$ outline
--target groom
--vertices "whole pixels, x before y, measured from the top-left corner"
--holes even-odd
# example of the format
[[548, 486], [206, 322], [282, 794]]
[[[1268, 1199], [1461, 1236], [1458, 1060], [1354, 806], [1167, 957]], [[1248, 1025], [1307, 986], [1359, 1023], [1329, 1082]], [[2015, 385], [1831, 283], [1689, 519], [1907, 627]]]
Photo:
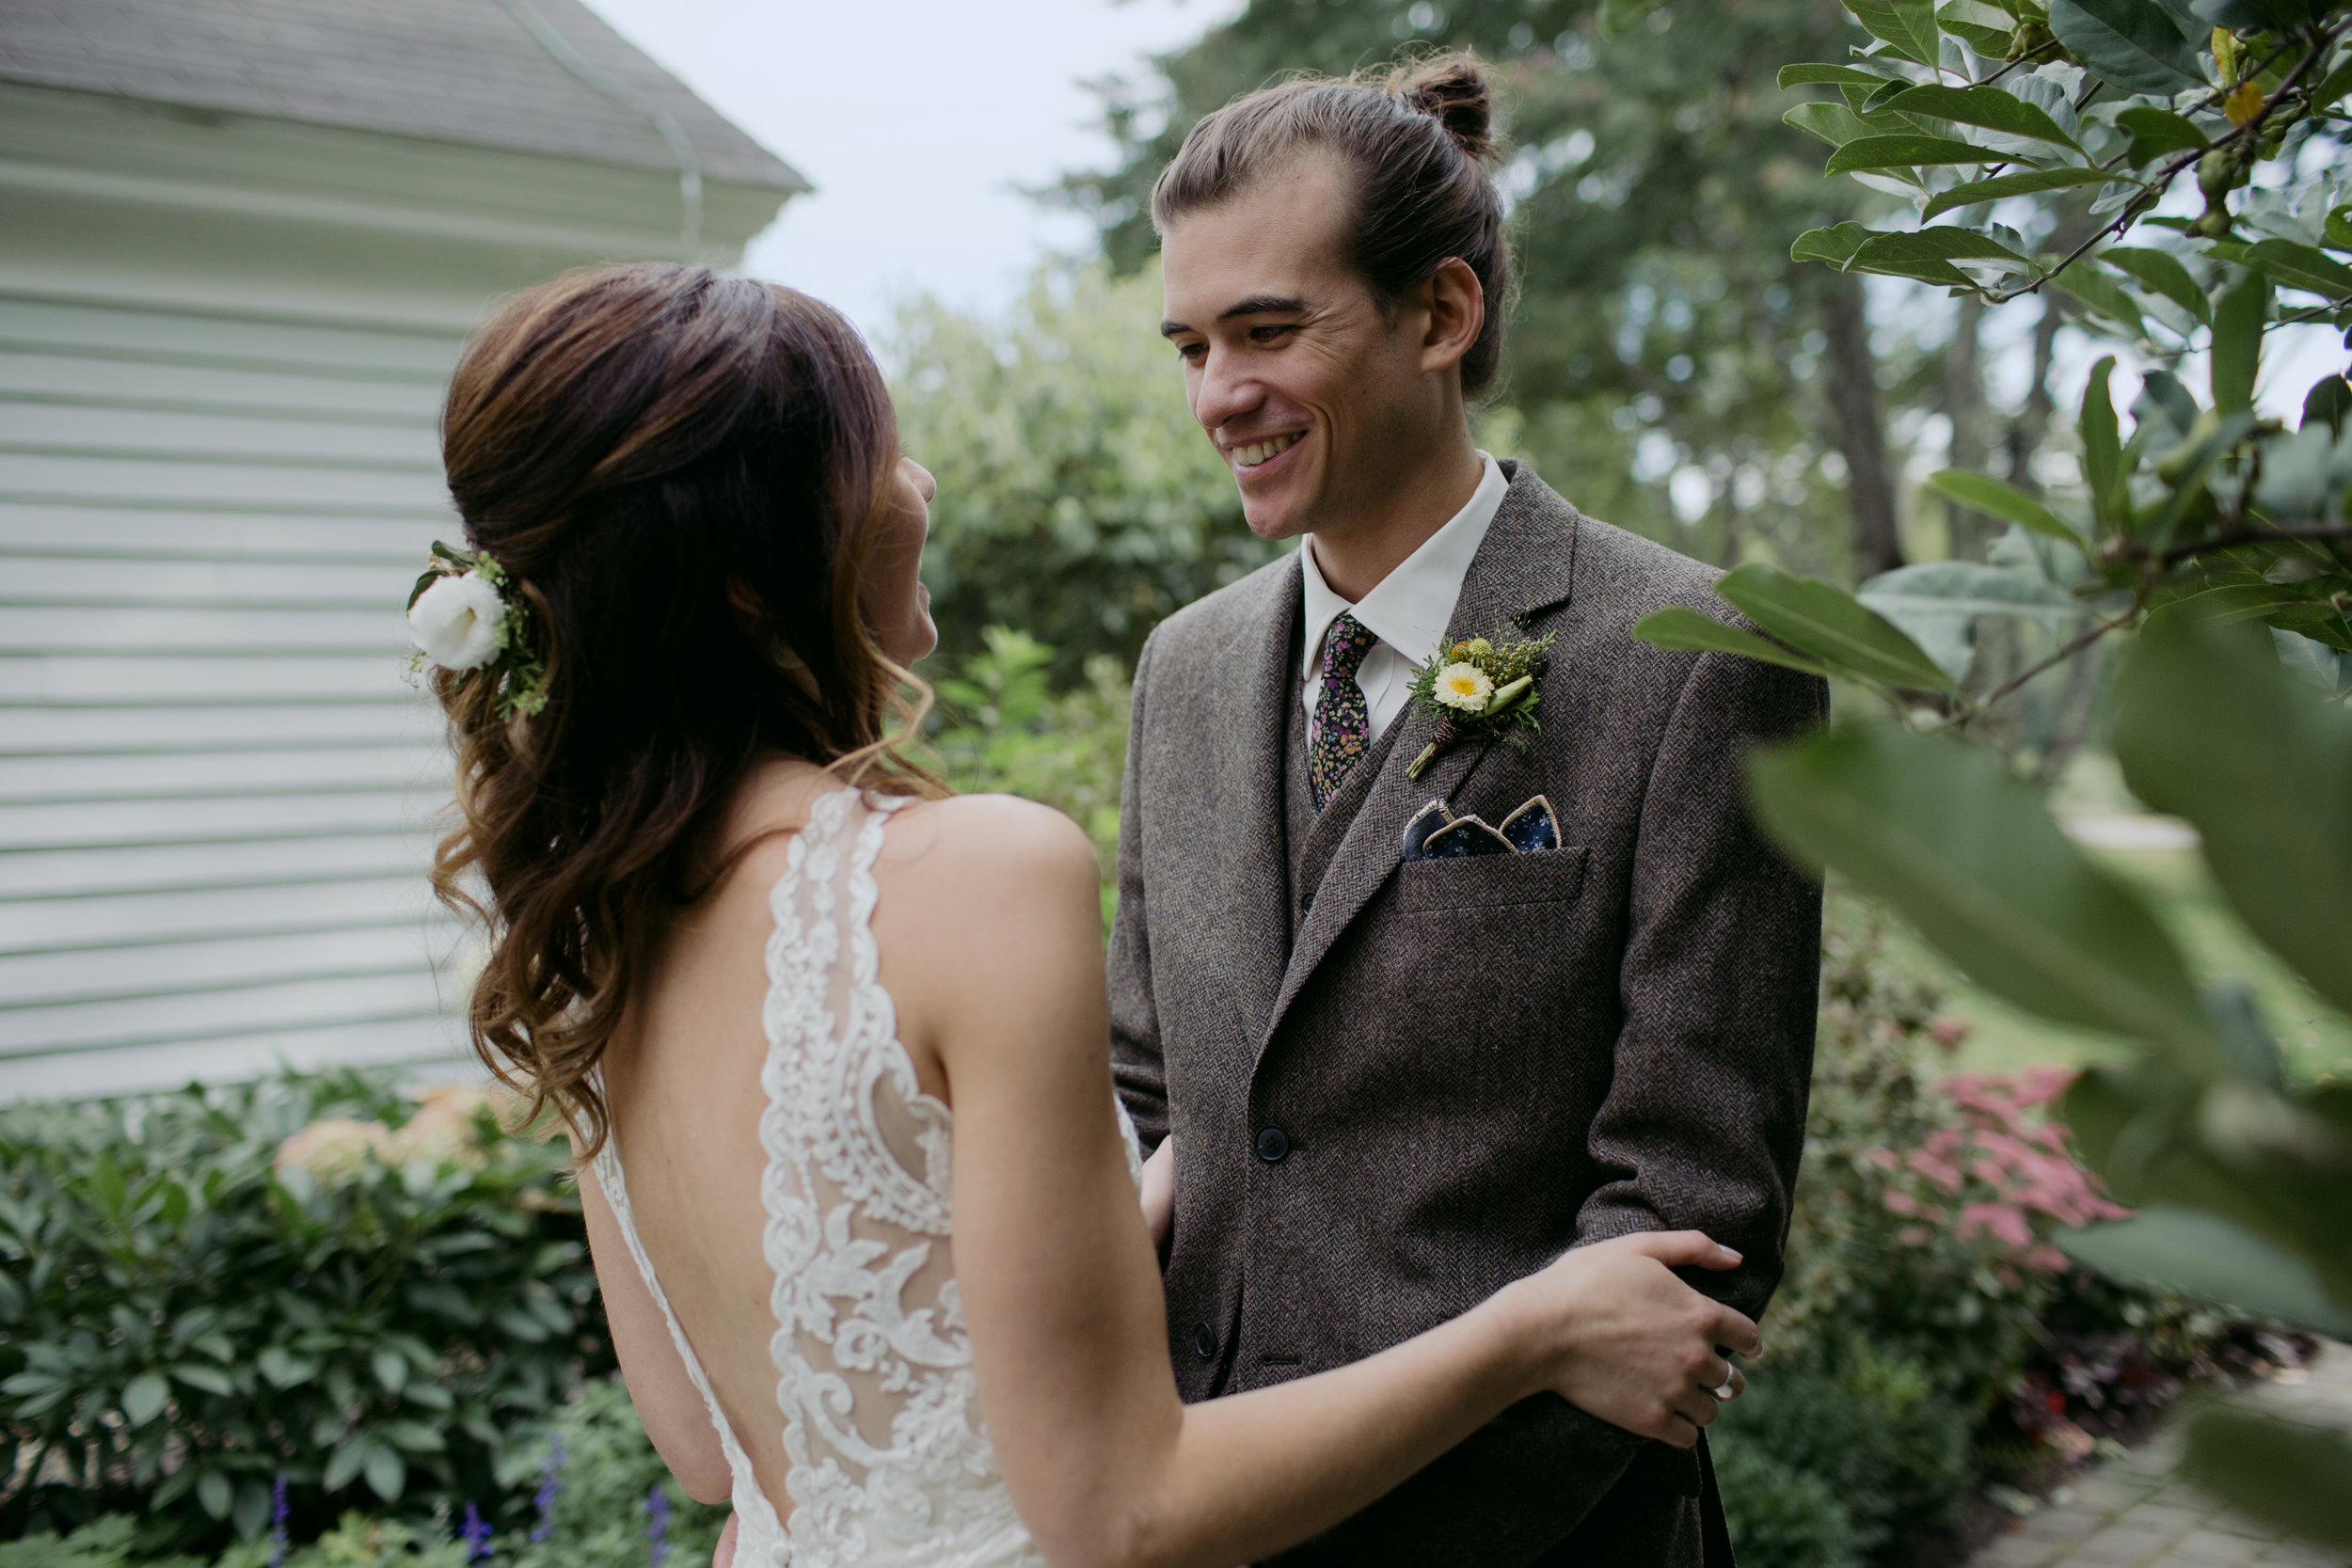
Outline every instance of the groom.
[[[1194, 413], [1235, 476], [1251, 529], [1301, 548], [1168, 619], [1137, 666], [1110, 962], [1115, 1061], [1122, 1095], [1149, 1147], [1173, 1137], [1177, 1212], [1165, 1276], [1172, 1354], [1187, 1400], [1279, 1383], [1362, 1358], [1452, 1317], [1573, 1245], [1633, 1230], [1695, 1227], [1745, 1254], [1741, 1270], [1692, 1282], [1755, 1316], [1775, 1285], [1804, 1123], [1818, 966], [1819, 887], [1769, 846], [1742, 804], [1743, 752], [1818, 722], [1826, 700], [1817, 681], [1740, 657], [1656, 651], [1630, 638], [1633, 622], [1666, 604], [1724, 614], [1706, 567], [1580, 514], [1524, 465], [1476, 451], [1465, 409], [1494, 377], [1509, 265], [1486, 136], [1486, 84], [1474, 62], [1438, 59], [1387, 86], [1294, 81], [1239, 101], [1200, 122], [1155, 189], [1168, 317]], [[1282, 1559], [1299, 1564], [1697, 1564], [1729, 1560], [1706, 1452], [1640, 1439], [1547, 1394], [1521, 1403], [1375, 1506]], [[1438, 721], [1407, 690], [1412, 669], [1443, 644], [1492, 636], [1551, 639], [1528, 746], [1465, 736], [1409, 777]], [[1406, 845], [1406, 823], [1437, 800], [1446, 817], [1556, 822], [1556, 836], [1447, 859]]]

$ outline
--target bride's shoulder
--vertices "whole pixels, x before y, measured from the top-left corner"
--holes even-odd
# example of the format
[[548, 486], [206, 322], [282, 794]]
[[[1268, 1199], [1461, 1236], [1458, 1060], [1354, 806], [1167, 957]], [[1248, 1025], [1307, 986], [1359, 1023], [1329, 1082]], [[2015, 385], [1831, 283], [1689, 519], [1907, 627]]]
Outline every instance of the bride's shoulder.
[[911, 803], [891, 814], [877, 873], [930, 895], [952, 897], [963, 893], [996, 898], [1006, 895], [1008, 879], [1029, 883], [1097, 885], [1100, 864], [1086, 833], [1065, 815], [1050, 807], [1010, 795], [973, 794]]

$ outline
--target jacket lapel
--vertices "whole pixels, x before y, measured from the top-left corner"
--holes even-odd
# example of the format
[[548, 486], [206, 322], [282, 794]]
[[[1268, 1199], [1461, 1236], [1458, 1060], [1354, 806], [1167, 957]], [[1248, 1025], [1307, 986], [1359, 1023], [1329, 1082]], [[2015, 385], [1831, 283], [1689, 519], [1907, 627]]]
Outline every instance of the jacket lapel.
[[1223, 957], [1216, 972], [1227, 977], [1237, 1016], [1252, 1028], [1271, 1012], [1290, 940], [1287, 885], [1289, 854], [1284, 771], [1285, 707], [1292, 695], [1292, 645], [1302, 595], [1295, 562], [1288, 570], [1263, 574], [1264, 594], [1218, 662], [1237, 674], [1209, 697], [1216, 705], [1216, 731], [1231, 740], [1201, 764], [1214, 766], [1217, 780], [1213, 798], [1221, 803], [1219, 840], [1200, 846]]
[[[1406, 770], [1433, 735], [1437, 721], [1408, 705], [1327, 807], [1327, 816], [1360, 800], [1306, 913], [1257, 1047], [1261, 1057], [1299, 991], [1341, 934], [1394, 872], [1401, 860], [1401, 831], [1410, 815], [1431, 800], [1450, 800], [1486, 749], [1476, 741], [1458, 742], [1432, 763], [1418, 781], [1406, 778]], [[1522, 464], [1504, 460], [1510, 485], [1471, 562], [1448, 627], [1449, 641], [1483, 635], [1512, 623], [1522, 623], [1569, 599], [1579, 514]]]

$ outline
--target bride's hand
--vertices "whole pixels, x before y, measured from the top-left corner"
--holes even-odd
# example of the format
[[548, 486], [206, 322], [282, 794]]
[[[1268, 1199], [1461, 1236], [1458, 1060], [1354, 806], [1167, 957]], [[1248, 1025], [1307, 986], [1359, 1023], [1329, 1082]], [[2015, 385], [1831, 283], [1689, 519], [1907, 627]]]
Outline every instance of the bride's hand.
[[1724, 1270], [1738, 1266], [1740, 1255], [1696, 1231], [1631, 1234], [1575, 1248], [1547, 1269], [1512, 1286], [1517, 1309], [1533, 1313], [1533, 1330], [1547, 1362], [1546, 1385], [1581, 1408], [1637, 1434], [1688, 1449], [1715, 1418], [1722, 1400], [1736, 1397], [1744, 1382], [1721, 1351], [1754, 1357], [1762, 1348], [1756, 1326], [1747, 1316], [1700, 1294], [1670, 1271], [1682, 1266]]
[[1139, 1194], [1140, 1204], [1156, 1250], [1165, 1258], [1174, 1219], [1174, 1162], [1175, 1141], [1172, 1135], [1164, 1140], [1142, 1167]]

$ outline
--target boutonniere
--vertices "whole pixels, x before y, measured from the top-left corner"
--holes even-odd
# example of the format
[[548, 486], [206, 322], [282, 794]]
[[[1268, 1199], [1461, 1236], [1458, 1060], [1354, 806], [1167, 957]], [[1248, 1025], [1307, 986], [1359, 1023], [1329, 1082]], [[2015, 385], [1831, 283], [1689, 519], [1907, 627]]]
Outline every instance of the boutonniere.
[[1534, 683], [1544, 672], [1552, 637], [1512, 639], [1499, 629], [1491, 638], [1482, 637], [1440, 646], [1415, 672], [1409, 691], [1416, 709], [1438, 720], [1435, 736], [1407, 769], [1407, 777], [1416, 780], [1440, 752], [1463, 737], [1505, 738], [1524, 750], [1527, 736], [1541, 730], [1536, 711], [1541, 697]]

